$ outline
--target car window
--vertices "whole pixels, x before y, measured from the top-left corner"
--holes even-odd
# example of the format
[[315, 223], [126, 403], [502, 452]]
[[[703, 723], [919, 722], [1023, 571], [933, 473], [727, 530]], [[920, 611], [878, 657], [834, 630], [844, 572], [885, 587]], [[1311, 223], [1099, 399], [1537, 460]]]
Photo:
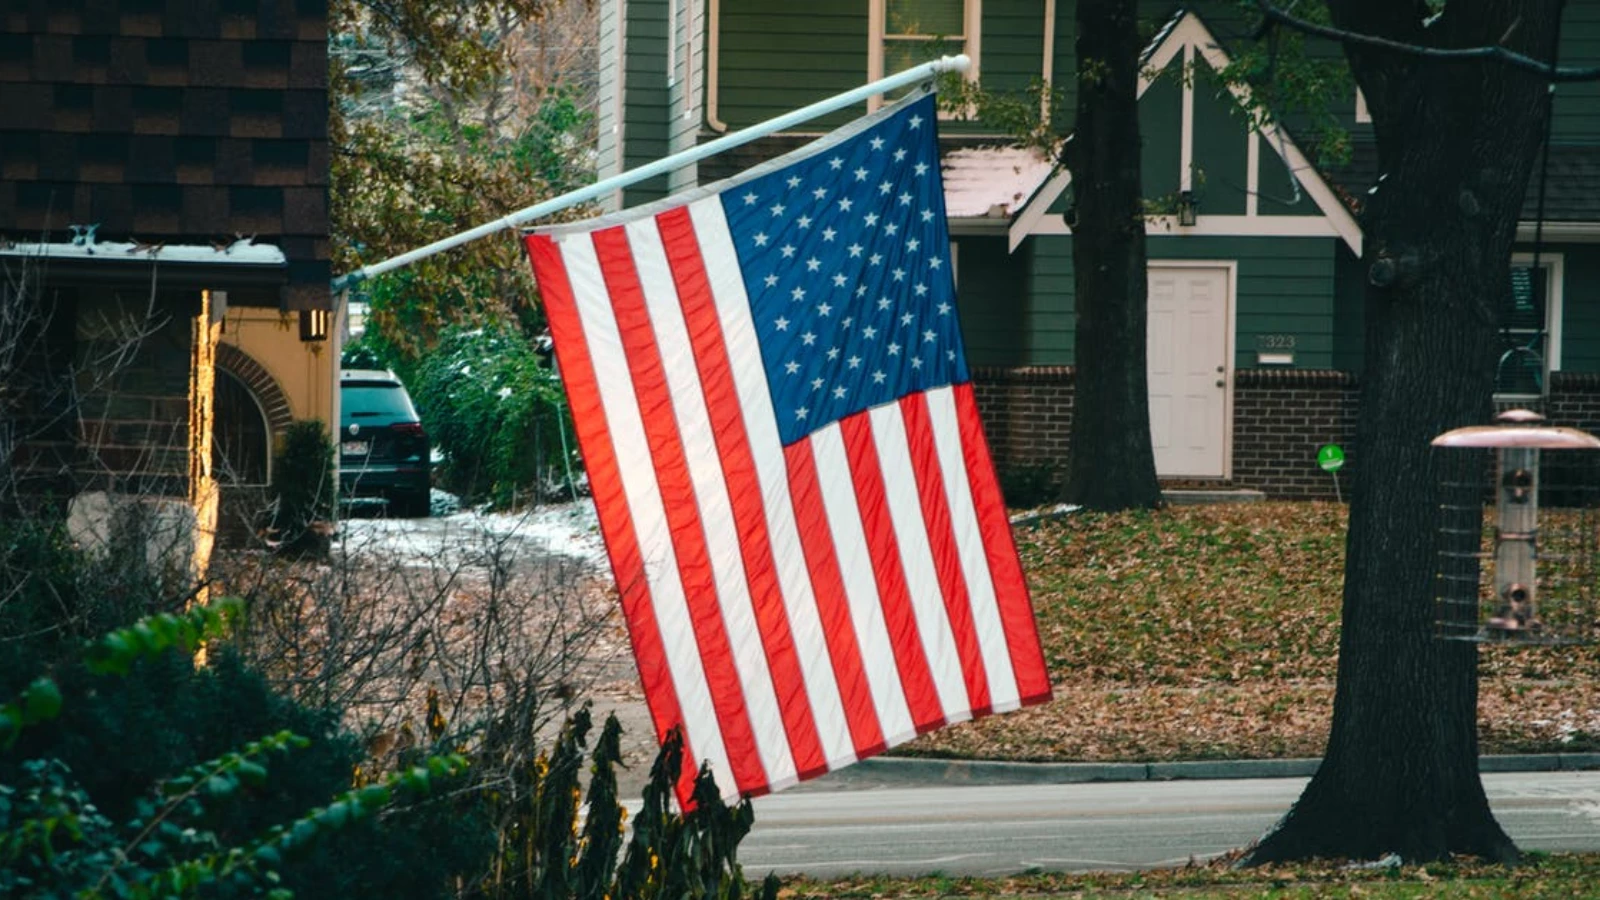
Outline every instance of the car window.
[[343, 418], [380, 416], [407, 420], [417, 418], [403, 388], [398, 385], [373, 383], [347, 383], [340, 389]]

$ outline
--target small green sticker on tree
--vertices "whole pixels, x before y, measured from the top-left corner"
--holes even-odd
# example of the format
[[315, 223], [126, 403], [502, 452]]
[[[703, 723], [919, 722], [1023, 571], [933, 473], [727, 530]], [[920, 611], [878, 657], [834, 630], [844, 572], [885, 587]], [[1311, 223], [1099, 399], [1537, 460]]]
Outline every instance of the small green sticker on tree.
[[1345, 459], [1343, 451], [1338, 445], [1330, 444], [1321, 446], [1317, 455], [1317, 462], [1320, 468], [1329, 472], [1336, 472], [1344, 465]]

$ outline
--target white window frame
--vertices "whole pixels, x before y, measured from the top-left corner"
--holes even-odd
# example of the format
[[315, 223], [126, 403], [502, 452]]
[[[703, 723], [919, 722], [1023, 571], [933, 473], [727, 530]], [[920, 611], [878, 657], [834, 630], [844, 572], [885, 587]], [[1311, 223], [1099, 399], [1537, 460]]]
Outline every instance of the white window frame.
[[1357, 86], [1355, 97], [1354, 119], [1357, 124], [1370, 124], [1372, 120], [1365, 96], [1361, 89]]
[[[886, 0], [869, 0], [868, 51], [868, 81], [876, 81], [892, 73], [885, 73], [884, 43], [889, 38], [885, 33], [887, 21]], [[969, 81], [976, 81], [979, 76], [981, 49], [982, 0], [963, 0], [964, 6], [963, 20], [965, 32], [962, 38], [965, 53], [972, 62], [964, 77]], [[874, 111], [882, 105], [882, 96], [875, 96], [868, 99], [868, 111]], [[953, 114], [940, 110], [940, 117], [944, 118]]]
[[[1540, 253], [1539, 264], [1546, 272], [1547, 295], [1546, 300], [1544, 369], [1542, 383], [1544, 391], [1548, 392], [1551, 374], [1560, 370], [1561, 361], [1564, 270], [1564, 255], [1560, 253]], [[1515, 252], [1511, 262], [1512, 267], [1531, 267], [1535, 256], [1530, 252]], [[1535, 399], [1540, 395], [1524, 393], [1495, 392], [1495, 400]]]

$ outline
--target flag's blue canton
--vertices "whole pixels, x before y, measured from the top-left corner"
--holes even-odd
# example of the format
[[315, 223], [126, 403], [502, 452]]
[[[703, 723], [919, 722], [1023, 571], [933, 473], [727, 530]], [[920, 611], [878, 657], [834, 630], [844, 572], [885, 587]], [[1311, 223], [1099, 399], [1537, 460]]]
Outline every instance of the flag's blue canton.
[[915, 392], [969, 380], [960, 340], [935, 133], [936, 110], [931, 95], [853, 137], [767, 175], [728, 189], [722, 198], [746, 284], [782, 441], [788, 444], [835, 420]]

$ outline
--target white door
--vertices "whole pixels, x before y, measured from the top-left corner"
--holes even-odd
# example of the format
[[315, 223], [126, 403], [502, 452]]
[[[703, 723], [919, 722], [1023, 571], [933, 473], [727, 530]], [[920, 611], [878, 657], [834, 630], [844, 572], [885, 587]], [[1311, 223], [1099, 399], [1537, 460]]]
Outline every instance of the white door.
[[1230, 270], [1225, 267], [1200, 265], [1171, 266], [1151, 264], [1148, 277], [1148, 382], [1152, 435], [1157, 473], [1162, 477], [1226, 478], [1230, 386], [1229, 343], [1230, 329], [1229, 305]]

